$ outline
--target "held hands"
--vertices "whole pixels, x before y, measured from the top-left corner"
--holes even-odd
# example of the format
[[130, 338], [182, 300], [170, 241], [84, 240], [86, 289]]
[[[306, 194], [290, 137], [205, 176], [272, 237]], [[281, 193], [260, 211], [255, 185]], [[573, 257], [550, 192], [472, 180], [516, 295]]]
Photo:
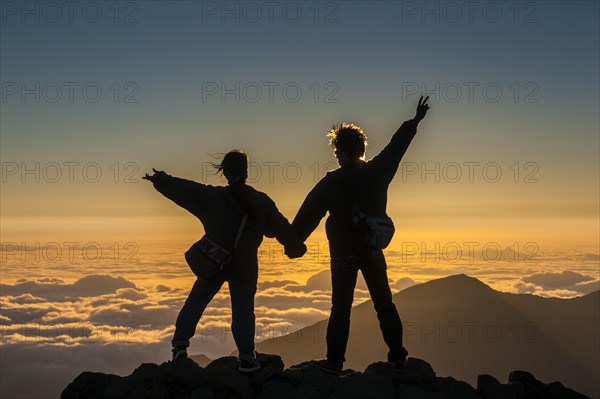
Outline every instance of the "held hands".
[[427, 96], [423, 101], [423, 96], [421, 96], [417, 107], [416, 114], [414, 118], [417, 122], [420, 122], [425, 116], [430, 107], [427, 103], [429, 96]]
[[302, 245], [290, 247], [292, 246], [286, 246], [285, 249], [285, 254], [291, 259], [302, 257], [307, 251], [307, 247], [304, 243], [300, 244]]
[[142, 178], [148, 180], [151, 182], [153, 182], [158, 178], [164, 176], [166, 176], [166, 173], [163, 171], [158, 171], [154, 168], [152, 169], [154, 173], [153, 175], [145, 174], [146, 175]]

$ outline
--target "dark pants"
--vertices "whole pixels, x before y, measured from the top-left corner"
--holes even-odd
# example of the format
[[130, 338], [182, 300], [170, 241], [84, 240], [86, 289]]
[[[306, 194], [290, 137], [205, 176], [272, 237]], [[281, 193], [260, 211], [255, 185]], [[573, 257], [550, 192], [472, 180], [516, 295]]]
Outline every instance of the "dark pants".
[[388, 357], [389, 362], [405, 359], [408, 353], [402, 344], [403, 328], [398, 312], [392, 300], [392, 295], [389, 285], [386, 271], [387, 267], [382, 251], [376, 251], [369, 255], [353, 256], [340, 258], [332, 257], [331, 265], [332, 281], [332, 306], [327, 331], [327, 359], [334, 363], [345, 363], [345, 355], [350, 327], [350, 317], [358, 270], [361, 270], [371, 296], [377, 315], [384, 340], [389, 348]]
[[[241, 360], [251, 360], [255, 359], [254, 348], [255, 323], [254, 304], [254, 297], [257, 289], [256, 284], [233, 284], [229, 283], [232, 312], [232, 332]], [[186, 301], [177, 318], [175, 331], [172, 341], [172, 346], [189, 346], [189, 341], [195, 333], [196, 327], [204, 311], [209, 303], [219, 291], [225, 281], [208, 281], [197, 279]]]

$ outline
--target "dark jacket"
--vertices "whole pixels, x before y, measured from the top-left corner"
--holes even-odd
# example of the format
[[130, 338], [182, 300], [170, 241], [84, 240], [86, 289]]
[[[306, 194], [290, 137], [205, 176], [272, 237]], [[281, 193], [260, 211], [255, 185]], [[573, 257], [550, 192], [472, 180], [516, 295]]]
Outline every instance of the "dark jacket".
[[258, 272], [257, 250], [265, 236], [277, 239], [284, 247], [296, 248], [303, 245], [288, 221], [278, 210], [274, 202], [265, 193], [258, 191], [247, 185], [243, 185], [242, 193], [248, 200], [250, 208], [247, 221], [235, 252], [233, 250], [236, 236], [244, 213], [234, 198], [228, 187], [207, 185], [161, 173], [153, 182], [154, 187], [162, 194], [197, 217], [204, 226], [205, 234], [217, 243], [235, 255], [226, 279], [230, 282], [256, 284]]
[[306, 198], [292, 224], [297, 232], [301, 240], [306, 240], [319, 224], [321, 219], [329, 212], [329, 216], [326, 222], [326, 231], [329, 243], [331, 257], [351, 256], [364, 254], [370, 251], [357, 234], [351, 219], [350, 209], [353, 202], [357, 203], [360, 209], [366, 214], [372, 216], [386, 216], [387, 196], [388, 187], [397, 171], [401, 160], [416, 133], [417, 122], [411, 119], [403, 123], [393, 136], [389, 144], [377, 155], [369, 161], [360, 160], [327, 173], [317, 184]]

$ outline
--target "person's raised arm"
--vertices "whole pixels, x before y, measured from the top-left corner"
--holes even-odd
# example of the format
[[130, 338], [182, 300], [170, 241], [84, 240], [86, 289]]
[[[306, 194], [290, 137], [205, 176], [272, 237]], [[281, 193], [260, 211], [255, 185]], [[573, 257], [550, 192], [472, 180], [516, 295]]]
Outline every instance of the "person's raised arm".
[[154, 174], [150, 175], [146, 174], [143, 178], [153, 183], [154, 188], [166, 197], [196, 216], [198, 216], [199, 210], [202, 205], [203, 194], [207, 186], [203, 184], [169, 175], [163, 171], [158, 171], [153, 168]]
[[418, 124], [426, 116], [429, 106], [427, 103], [429, 96], [423, 99], [422, 95], [419, 100], [415, 116], [411, 119], [404, 122], [397, 130], [394, 134], [389, 144], [376, 156], [370, 161], [379, 166], [387, 175], [391, 181], [396, 172], [400, 162], [416, 134]]

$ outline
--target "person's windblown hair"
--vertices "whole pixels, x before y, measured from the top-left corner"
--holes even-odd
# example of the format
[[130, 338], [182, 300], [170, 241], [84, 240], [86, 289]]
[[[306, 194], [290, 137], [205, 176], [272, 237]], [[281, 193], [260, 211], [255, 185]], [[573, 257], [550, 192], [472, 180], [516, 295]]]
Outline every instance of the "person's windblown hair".
[[358, 126], [351, 123], [342, 123], [338, 126], [334, 125], [327, 135], [330, 139], [330, 144], [333, 148], [343, 152], [347, 152], [351, 158], [362, 158], [364, 157], [367, 145], [367, 139], [362, 129]]

